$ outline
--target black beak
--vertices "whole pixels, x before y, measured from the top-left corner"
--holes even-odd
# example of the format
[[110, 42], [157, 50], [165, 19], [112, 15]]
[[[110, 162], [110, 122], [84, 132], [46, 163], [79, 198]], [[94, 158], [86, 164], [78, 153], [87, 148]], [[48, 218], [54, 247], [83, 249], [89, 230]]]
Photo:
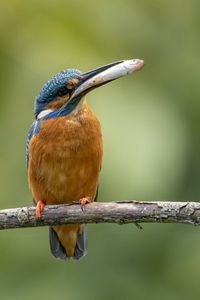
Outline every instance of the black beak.
[[112, 63], [98, 68], [85, 73], [81, 74], [81, 79], [79, 83], [75, 88], [71, 95], [69, 100], [67, 101], [68, 103], [73, 99], [77, 97], [81, 97], [88, 93], [90, 91], [109, 82], [114, 80], [127, 74], [129, 74], [139, 70], [143, 68], [144, 64], [144, 61], [139, 59], [133, 59], [131, 60], [124, 60]]

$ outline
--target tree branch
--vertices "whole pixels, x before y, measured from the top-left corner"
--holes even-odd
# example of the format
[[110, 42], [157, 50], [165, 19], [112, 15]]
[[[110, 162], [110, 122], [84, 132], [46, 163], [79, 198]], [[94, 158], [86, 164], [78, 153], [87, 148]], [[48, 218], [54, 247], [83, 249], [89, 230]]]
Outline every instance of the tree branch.
[[78, 203], [64, 205], [54, 205], [45, 207], [40, 220], [36, 220], [35, 215], [35, 208], [31, 207], [15, 208], [0, 210], [0, 229], [31, 227], [60, 224], [85, 223], [116, 223], [120, 224], [133, 223], [137, 224], [140, 223], [182, 223], [196, 225], [200, 225], [200, 203], [196, 202], [157, 202], [123, 201], [118, 202], [100, 203], [91, 203], [86, 205], [83, 211]]

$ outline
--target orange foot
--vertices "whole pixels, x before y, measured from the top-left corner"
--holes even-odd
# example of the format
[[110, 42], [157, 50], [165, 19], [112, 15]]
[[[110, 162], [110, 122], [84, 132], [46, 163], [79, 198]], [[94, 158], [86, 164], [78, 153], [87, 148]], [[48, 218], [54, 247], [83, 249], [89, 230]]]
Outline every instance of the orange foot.
[[42, 211], [44, 208], [46, 204], [46, 202], [41, 200], [40, 199], [37, 203], [36, 208], [35, 215], [36, 213], [36, 219], [41, 219], [42, 215], [41, 216]]
[[91, 198], [89, 197], [84, 197], [80, 199], [79, 202], [81, 206], [82, 211], [84, 211], [85, 207], [86, 204], [91, 202]]

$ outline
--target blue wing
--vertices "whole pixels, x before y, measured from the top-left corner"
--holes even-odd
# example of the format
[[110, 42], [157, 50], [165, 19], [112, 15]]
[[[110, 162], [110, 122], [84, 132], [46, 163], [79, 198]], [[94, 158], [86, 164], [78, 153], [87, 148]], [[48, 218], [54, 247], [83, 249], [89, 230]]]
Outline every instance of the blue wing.
[[39, 133], [40, 131], [40, 125], [42, 121], [43, 120], [35, 120], [32, 124], [27, 137], [26, 146], [26, 165], [28, 170], [29, 156], [29, 147], [30, 141], [33, 135], [35, 135]]
[[[38, 134], [40, 131], [40, 126], [42, 121], [47, 120], [53, 118], [55, 118], [59, 116], [63, 116], [63, 112], [62, 112], [59, 110], [55, 111], [52, 111], [43, 117], [42, 117], [38, 119], [33, 122], [28, 134], [26, 144], [26, 165], [28, 170], [29, 156], [29, 144], [32, 137], [34, 135]], [[64, 112], [64, 115], [66, 115], [66, 112]]]
[[29, 144], [32, 137], [33, 136], [36, 123], [36, 121], [34, 122], [33, 123], [30, 129], [27, 137], [26, 146], [26, 165], [28, 169], [29, 155]]

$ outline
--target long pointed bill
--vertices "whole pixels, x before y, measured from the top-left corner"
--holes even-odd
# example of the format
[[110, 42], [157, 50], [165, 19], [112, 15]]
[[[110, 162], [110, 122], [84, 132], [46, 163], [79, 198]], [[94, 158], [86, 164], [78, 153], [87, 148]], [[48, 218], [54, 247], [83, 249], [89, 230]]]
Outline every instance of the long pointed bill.
[[143, 68], [144, 64], [144, 61], [139, 59], [134, 59], [130, 60], [127, 60], [115, 62], [108, 65], [103, 66], [94, 70], [84, 73], [81, 76], [81, 81], [72, 93], [70, 98], [68, 101], [68, 103], [73, 99], [78, 96], [81, 97], [88, 93], [90, 91], [98, 87], [116, 79], [125, 75], [130, 74]]

